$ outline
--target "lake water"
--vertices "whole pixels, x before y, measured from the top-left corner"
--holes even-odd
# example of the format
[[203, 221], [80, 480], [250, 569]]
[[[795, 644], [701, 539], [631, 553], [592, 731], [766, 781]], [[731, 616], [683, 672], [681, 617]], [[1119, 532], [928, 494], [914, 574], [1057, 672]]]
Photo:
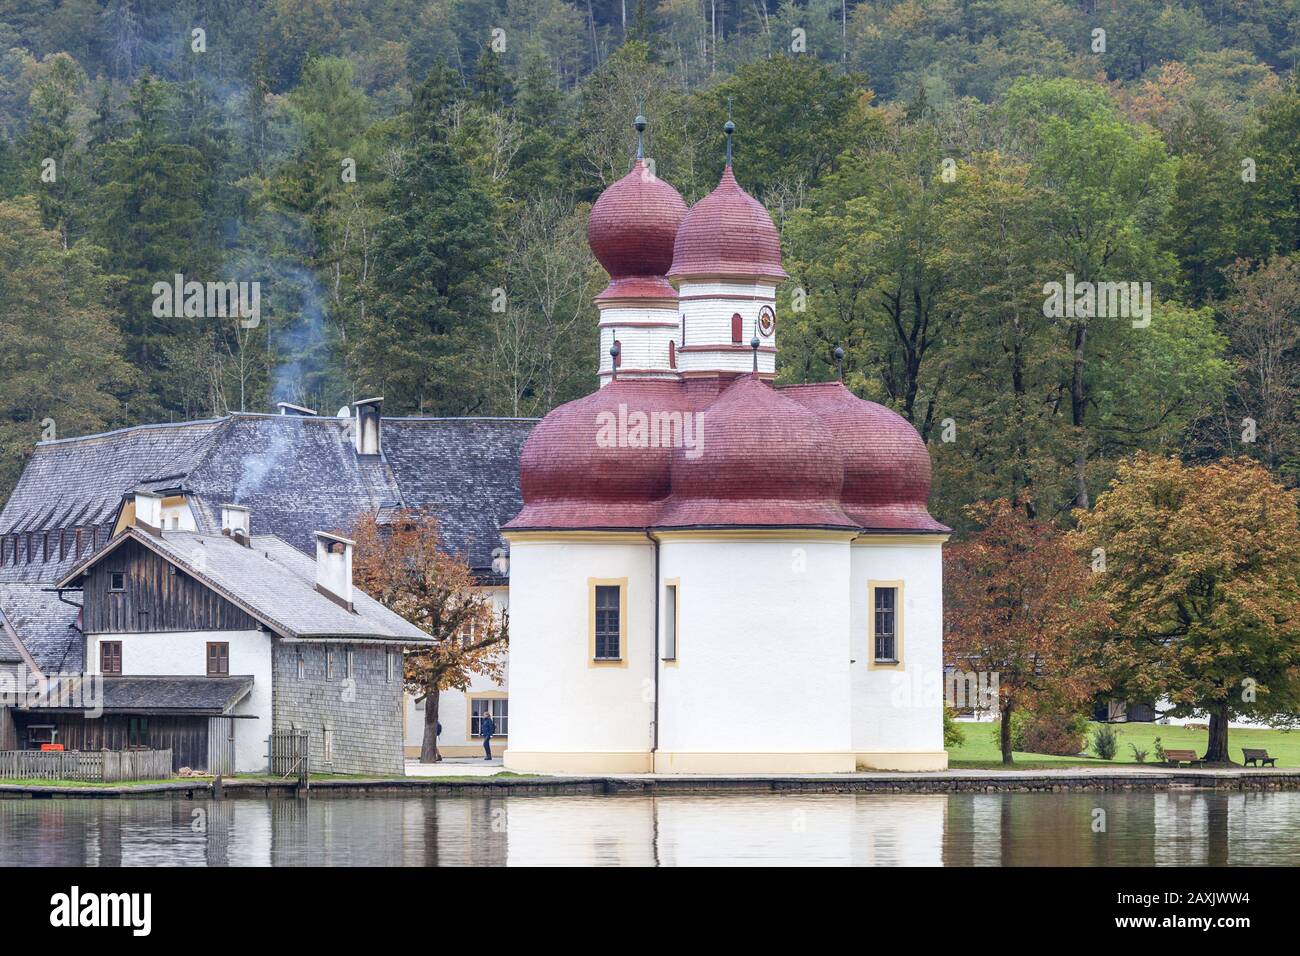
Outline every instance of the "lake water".
[[0, 800], [0, 866], [235, 866], [630, 865], [653, 866], [733, 864], [867, 865], [1300, 865], [1300, 793], [1186, 793], [1159, 794], [957, 794], [949, 795], [771, 794], [456, 797], [392, 796], [233, 797], [222, 801], [170, 799]]

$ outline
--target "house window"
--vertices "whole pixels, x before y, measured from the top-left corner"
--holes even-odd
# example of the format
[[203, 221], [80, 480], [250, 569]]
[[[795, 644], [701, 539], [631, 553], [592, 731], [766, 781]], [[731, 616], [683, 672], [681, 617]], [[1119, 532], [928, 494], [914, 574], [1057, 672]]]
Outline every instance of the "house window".
[[302, 651], [298, 650], [296, 653], [296, 657], [297, 679], [300, 681], [305, 678], [305, 665]]
[[676, 661], [678, 653], [678, 582], [666, 584], [663, 612], [664, 618], [664, 637], [663, 660], [668, 661]]
[[126, 577], [125, 572], [119, 571], [114, 571], [109, 573], [109, 583], [108, 588], [109, 592], [118, 593], [126, 591]]
[[470, 726], [469, 730], [471, 738], [481, 737], [482, 722], [484, 715], [490, 712], [494, 726], [493, 737], [508, 737], [508, 700], [504, 698], [470, 698]]
[[588, 579], [589, 589], [589, 655], [591, 663], [595, 665], [606, 664], [625, 665], [626, 637], [626, 579], [594, 579]]
[[392, 650], [386, 652], [386, 680], [389, 684], [393, 681], [395, 668], [395, 654]]
[[100, 641], [100, 669], [102, 675], [122, 675], [122, 641]]
[[334, 653], [332, 647], [328, 646], [325, 648], [326, 680], [331, 681], [334, 677]]
[[345, 650], [345, 677], [350, 680], [354, 675], [354, 649], [348, 646]]
[[902, 582], [869, 582], [871, 661], [874, 665], [896, 667], [902, 664]]
[[128, 747], [136, 749], [148, 747], [148, 719], [143, 717], [130, 717], [128, 731]]
[[229, 675], [229, 644], [225, 642], [208, 642], [207, 647], [207, 675], [211, 677], [223, 677]]
[[330, 729], [323, 729], [322, 740], [323, 738], [323, 760], [326, 762], [331, 762], [333, 758], [333, 731]]

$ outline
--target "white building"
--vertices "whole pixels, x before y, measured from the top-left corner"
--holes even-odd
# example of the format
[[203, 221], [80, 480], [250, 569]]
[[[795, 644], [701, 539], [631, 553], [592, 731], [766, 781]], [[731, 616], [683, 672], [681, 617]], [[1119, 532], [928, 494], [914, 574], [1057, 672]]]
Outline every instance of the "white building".
[[[352, 580], [352, 540], [317, 531], [315, 560], [273, 535], [250, 535], [250, 511], [240, 506], [222, 506], [220, 533], [172, 530], [162, 496], [141, 489], [129, 502], [130, 521], [103, 547], [76, 562], [53, 589], [59, 600], [76, 618], [63, 626], [79, 644], [77, 658], [86, 662], [64, 692], [52, 689], [12, 710], [8, 735], [25, 749], [47, 744], [78, 751], [144, 749], [171, 750], [174, 765], [218, 773], [267, 772], [270, 734], [289, 730], [309, 733], [311, 769], [343, 773], [402, 773], [403, 650], [429, 643], [428, 636], [356, 588]], [[4, 631], [21, 638], [31, 619], [17, 614], [17, 630], [4, 612]]]
[[599, 391], [553, 410], [523, 446], [520, 474], [523, 509], [503, 530], [511, 545], [510, 737], [505, 766], [518, 771], [739, 773], [852, 771], [857, 768], [936, 769], [947, 766], [942, 737], [942, 545], [950, 531], [927, 512], [931, 461], [912, 425], [888, 409], [856, 398], [838, 382], [774, 388], [777, 338], [776, 287], [784, 279], [777, 233], [764, 208], [740, 188], [732, 174], [728, 123], [728, 161], [718, 188], [688, 211], [678, 194], [640, 161], [593, 206], [588, 239], [612, 281], [601, 296]]

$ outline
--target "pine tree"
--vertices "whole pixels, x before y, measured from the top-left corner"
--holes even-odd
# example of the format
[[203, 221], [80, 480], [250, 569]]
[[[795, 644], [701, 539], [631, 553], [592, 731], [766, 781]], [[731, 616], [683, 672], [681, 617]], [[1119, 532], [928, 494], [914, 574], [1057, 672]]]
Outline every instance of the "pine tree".
[[352, 335], [352, 368], [362, 388], [384, 393], [394, 411], [445, 414], [465, 413], [480, 407], [484, 400], [483, 345], [496, 281], [490, 272], [497, 256], [492, 202], [448, 143], [441, 118], [458, 93], [456, 74], [440, 66], [418, 87], [409, 119], [410, 151], [384, 202], [384, 218], [377, 229], [373, 308]]
[[166, 346], [177, 337], [196, 332], [193, 319], [153, 315], [153, 284], [172, 281], [177, 272], [202, 281], [210, 264], [198, 258], [195, 235], [200, 231], [205, 213], [200, 197], [206, 195], [210, 172], [199, 149], [175, 141], [168, 131], [168, 86], [145, 73], [133, 88], [129, 104], [132, 116], [127, 137], [111, 144], [104, 172], [105, 181], [97, 192], [97, 242], [107, 250], [111, 270], [123, 277], [115, 305], [118, 324], [125, 338], [128, 358], [147, 375], [149, 408], [139, 412], [154, 416], [179, 406], [166, 384]]

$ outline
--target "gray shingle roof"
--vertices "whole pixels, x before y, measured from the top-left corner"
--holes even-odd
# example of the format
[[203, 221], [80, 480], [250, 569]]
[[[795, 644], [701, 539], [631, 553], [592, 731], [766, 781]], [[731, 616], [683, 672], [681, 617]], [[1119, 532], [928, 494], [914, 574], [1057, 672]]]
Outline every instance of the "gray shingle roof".
[[[101, 543], [107, 541], [124, 495], [138, 488], [157, 490], [185, 489], [201, 532], [218, 532], [220, 505], [232, 502], [250, 507], [253, 534], [271, 534], [312, 555], [316, 530], [349, 532], [364, 513], [385, 515], [400, 507], [429, 508], [439, 519], [444, 549], [463, 556], [486, 582], [505, 583], [489, 573], [494, 548], [505, 547], [498, 530], [521, 509], [518, 468], [520, 450], [535, 421], [526, 419], [383, 418], [382, 457], [358, 457], [353, 449], [349, 422], [329, 417], [235, 414], [218, 419], [136, 427], [106, 433], [39, 444], [0, 516], [0, 535], [97, 526]], [[64, 578], [76, 562], [69, 547], [61, 560], [55, 543], [46, 562], [43, 535], [33, 538], [37, 561], [15, 563], [12, 553], [0, 565], [0, 581], [20, 604], [21, 637], [40, 666], [63, 670], [81, 666], [81, 637], [72, 627], [76, 611], [39, 587], [16, 592], [8, 586], [23, 583], [48, 586]]]
[[2, 608], [0, 608], [0, 664], [22, 663], [23, 659], [14, 641], [10, 639], [7, 629], [4, 627], [5, 619]]
[[[183, 488], [189, 494], [201, 531], [219, 531], [219, 507], [227, 503], [243, 504], [251, 509], [253, 533], [271, 533], [308, 553], [313, 552], [315, 530], [350, 531], [362, 515], [400, 507], [430, 508], [441, 524], [444, 548], [467, 557], [477, 571], [490, 569], [493, 548], [502, 546], [498, 528], [516, 515], [521, 506], [518, 467], [520, 449], [535, 422], [529, 419], [470, 419], [384, 418], [381, 458], [358, 457], [353, 450], [349, 422], [329, 417], [236, 414], [215, 420], [132, 428], [95, 436], [40, 443], [0, 516], [0, 534], [112, 523], [124, 495], [140, 487], [156, 490]], [[74, 562], [70, 559], [0, 566], [0, 580], [58, 580]]]
[[39, 669], [46, 674], [81, 672], [83, 668], [84, 646], [81, 633], [76, 627], [79, 609], [60, 600], [57, 594], [48, 590], [49, 584], [0, 582], [0, 611], [19, 637]]
[[467, 558], [470, 566], [481, 572], [491, 568], [493, 549], [506, 546], [499, 529], [522, 509], [518, 464], [523, 443], [536, 423], [530, 419], [385, 419], [383, 425], [384, 452], [395, 476], [406, 508], [429, 508], [438, 518], [443, 548]]
[[[210, 677], [202, 676], [116, 676], [103, 678], [101, 702], [104, 713], [169, 713], [218, 716], [226, 713], [249, 693], [254, 683], [253, 676]], [[57, 710], [62, 708], [42, 705], [41, 709]]]
[[[132, 537], [283, 635], [299, 639], [338, 639], [419, 642], [431, 640], [425, 633], [357, 589], [353, 593], [354, 612], [350, 612], [317, 590], [315, 561], [274, 536], [253, 535], [248, 548], [223, 535], [165, 531], [156, 536], [132, 527], [114, 540], [116, 544]], [[74, 587], [82, 571], [110, 553], [106, 548], [71, 571], [65, 585]]]

